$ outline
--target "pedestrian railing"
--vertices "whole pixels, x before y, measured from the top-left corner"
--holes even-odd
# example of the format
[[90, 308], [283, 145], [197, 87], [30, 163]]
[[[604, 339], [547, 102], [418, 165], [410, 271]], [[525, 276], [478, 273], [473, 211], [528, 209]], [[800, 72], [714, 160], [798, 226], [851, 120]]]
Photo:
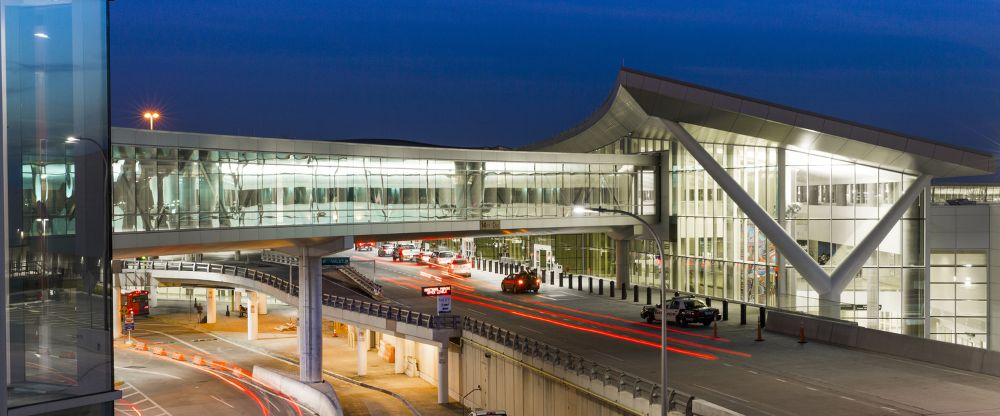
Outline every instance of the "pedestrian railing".
[[[391, 305], [332, 295], [323, 294], [322, 301], [323, 305], [335, 308], [433, 329], [461, 329], [461, 317], [449, 315], [437, 316], [399, 308]], [[217, 273], [245, 278], [268, 285], [292, 296], [297, 297], [299, 292], [297, 285], [279, 277], [250, 268], [219, 264], [173, 261], [147, 261], [125, 260], [123, 269], [134, 270], [164, 270]]]

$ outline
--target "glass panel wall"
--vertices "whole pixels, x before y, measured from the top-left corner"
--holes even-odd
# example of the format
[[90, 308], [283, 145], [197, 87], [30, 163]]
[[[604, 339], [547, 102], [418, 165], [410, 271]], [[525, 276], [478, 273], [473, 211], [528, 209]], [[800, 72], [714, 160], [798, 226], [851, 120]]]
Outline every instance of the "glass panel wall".
[[638, 213], [655, 212], [656, 194], [653, 167], [591, 163], [467, 162], [459, 161], [259, 152], [113, 146], [113, 223], [115, 232], [325, 224], [346, 224], [449, 220], [506, 219], [572, 216], [573, 205], [596, 205]]
[[929, 334], [932, 339], [982, 348], [988, 348], [988, 302], [989, 284], [986, 251], [931, 251], [929, 306]]
[[109, 323], [110, 299], [106, 265], [109, 249], [106, 148], [108, 142], [106, 0], [67, 0], [43, 2], [1, 1], [4, 34], [3, 57], [6, 67], [4, 91], [7, 125], [4, 131], [8, 169], [5, 183], [10, 203], [7, 207], [8, 288], [8, 405], [16, 407], [113, 390]]

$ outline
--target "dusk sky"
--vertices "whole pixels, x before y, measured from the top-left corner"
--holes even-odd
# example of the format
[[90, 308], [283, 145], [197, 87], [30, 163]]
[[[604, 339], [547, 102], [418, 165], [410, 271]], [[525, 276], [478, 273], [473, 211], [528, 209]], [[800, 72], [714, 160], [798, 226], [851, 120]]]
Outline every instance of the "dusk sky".
[[456, 146], [520, 145], [547, 138], [584, 120], [608, 96], [620, 65], [880, 127], [1000, 154], [1000, 1], [879, 1], [861, 0], [764, 2], [752, 1], [668, 2], [629, 1], [597, 2], [474, 1], [434, 2], [400, 1], [372, 2], [241, 0], [119, 0], [111, 3], [112, 122], [115, 126], [142, 127], [141, 109], [157, 106], [164, 113], [161, 129], [307, 139], [396, 138]]

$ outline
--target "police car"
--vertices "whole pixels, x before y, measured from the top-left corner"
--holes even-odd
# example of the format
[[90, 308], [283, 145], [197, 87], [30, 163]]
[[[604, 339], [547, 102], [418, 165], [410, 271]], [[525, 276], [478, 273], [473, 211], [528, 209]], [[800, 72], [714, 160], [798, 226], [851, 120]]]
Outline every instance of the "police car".
[[677, 296], [668, 301], [666, 311], [660, 305], [650, 306], [643, 306], [640, 317], [650, 323], [657, 321], [665, 322], [674, 321], [679, 325], [685, 327], [690, 323], [701, 323], [706, 326], [710, 325], [715, 321], [721, 319], [721, 317], [718, 309], [707, 306], [706, 304], [692, 296]]

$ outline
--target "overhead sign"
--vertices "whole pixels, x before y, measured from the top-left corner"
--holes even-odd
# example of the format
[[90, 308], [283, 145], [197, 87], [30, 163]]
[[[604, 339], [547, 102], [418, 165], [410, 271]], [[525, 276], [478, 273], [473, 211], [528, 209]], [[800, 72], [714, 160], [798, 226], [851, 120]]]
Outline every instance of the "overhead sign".
[[321, 266], [350, 266], [350, 257], [323, 257], [321, 260]]
[[480, 230], [500, 230], [501, 228], [500, 220], [480, 220]]
[[451, 312], [452, 303], [452, 299], [450, 295], [443, 296], [437, 296], [437, 314], [447, 313]]
[[422, 296], [450, 296], [452, 292], [452, 287], [449, 285], [443, 285], [441, 286], [430, 286], [421, 288], [422, 292]]

